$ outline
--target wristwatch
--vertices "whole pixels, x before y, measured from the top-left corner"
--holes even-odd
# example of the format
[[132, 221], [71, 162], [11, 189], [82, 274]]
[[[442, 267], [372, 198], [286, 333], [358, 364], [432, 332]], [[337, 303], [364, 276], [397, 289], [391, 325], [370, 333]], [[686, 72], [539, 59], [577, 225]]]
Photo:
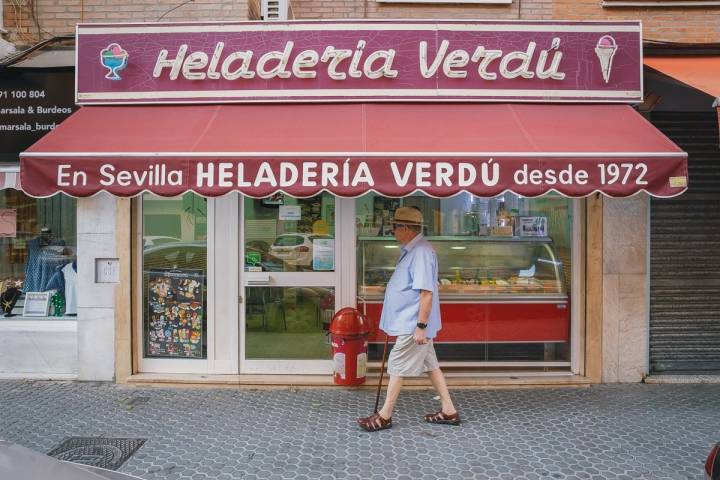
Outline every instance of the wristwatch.
[[428, 324], [426, 323], [422, 323], [418, 322], [417, 325], [418, 328], [423, 330], [427, 328]]

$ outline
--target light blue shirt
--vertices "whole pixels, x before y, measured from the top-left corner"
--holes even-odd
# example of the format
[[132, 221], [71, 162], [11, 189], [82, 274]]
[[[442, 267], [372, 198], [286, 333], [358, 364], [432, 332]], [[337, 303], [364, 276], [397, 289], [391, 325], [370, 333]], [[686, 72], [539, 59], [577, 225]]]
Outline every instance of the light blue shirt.
[[380, 328], [390, 336], [405, 335], [412, 335], [418, 322], [420, 290], [427, 290], [432, 292], [432, 304], [427, 323], [426, 335], [428, 339], [434, 338], [441, 327], [438, 287], [438, 265], [436, 253], [430, 244], [424, 239], [423, 234], [419, 234], [401, 248], [401, 255], [386, 288], [380, 324]]

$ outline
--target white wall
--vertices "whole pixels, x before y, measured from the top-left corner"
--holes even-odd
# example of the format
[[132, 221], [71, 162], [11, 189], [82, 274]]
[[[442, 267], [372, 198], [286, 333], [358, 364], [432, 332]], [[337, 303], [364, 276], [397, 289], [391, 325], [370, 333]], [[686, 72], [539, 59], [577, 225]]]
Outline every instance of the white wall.
[[[78, 302], [78, 322], [77, 326], [78, 344], [78, 379], [90, 381], [114, 381], [115, 353], [115, 284], [95, 283], [95, 258], [117, 258], [116, 247], [116, 198], [104, 192], [90, 198], [78, 199], [77, 204]], [[129, 309], [131, 305], [123, 306]]]
[[648, 231], [649, 197], [643, 193], [627, 199], [605, 199], [603, 210], [603, 338], [602, 346], [603, 358], [602, 382], [607, 383], [641, 382], [648, 369], [649, 312]]
[[10, 318], [0, 320], [0, 378], [21, 378], [71, 380], [77, 378], [78, 369], [76, 321], [64, 319], [60, 320], [43, 318], [36, 320], [24, 319], [14, 320]]

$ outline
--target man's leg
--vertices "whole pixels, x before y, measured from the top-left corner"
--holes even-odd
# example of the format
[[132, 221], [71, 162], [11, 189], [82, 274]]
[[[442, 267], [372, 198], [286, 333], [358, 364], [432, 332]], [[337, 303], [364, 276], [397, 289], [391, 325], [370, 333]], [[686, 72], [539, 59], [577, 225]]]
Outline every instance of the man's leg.
[[440, 368], [436, 368], [436, 369], [429, 371], [428, 374], [435, 390], [438, 394], [440, 396], [442, 412], [447, 415], [451, 415], [457, 412], [450, 396], [444, 376]]
[[401, 390], [403, 382], [403, 377], [397, 376], [390, 376], [386, 392], [385, 402], [379, 412], [379, 413], [383, 418], [388, 419], [392, 417], [393, 410]]

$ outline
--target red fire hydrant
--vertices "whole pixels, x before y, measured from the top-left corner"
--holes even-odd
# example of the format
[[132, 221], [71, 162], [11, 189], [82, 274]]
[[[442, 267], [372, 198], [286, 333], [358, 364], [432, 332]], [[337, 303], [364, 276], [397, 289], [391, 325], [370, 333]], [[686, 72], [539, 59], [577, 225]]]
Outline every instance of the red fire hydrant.
[[369, 325], [365, 317], [353, 308], [347, 307], [340, 310], [334, 315], [330, 327], [332, 351], [334, 366], [334, 383], [340, 385], [355, 386], [363, 384], [365, 380], [367, 367], [367, 361]]

